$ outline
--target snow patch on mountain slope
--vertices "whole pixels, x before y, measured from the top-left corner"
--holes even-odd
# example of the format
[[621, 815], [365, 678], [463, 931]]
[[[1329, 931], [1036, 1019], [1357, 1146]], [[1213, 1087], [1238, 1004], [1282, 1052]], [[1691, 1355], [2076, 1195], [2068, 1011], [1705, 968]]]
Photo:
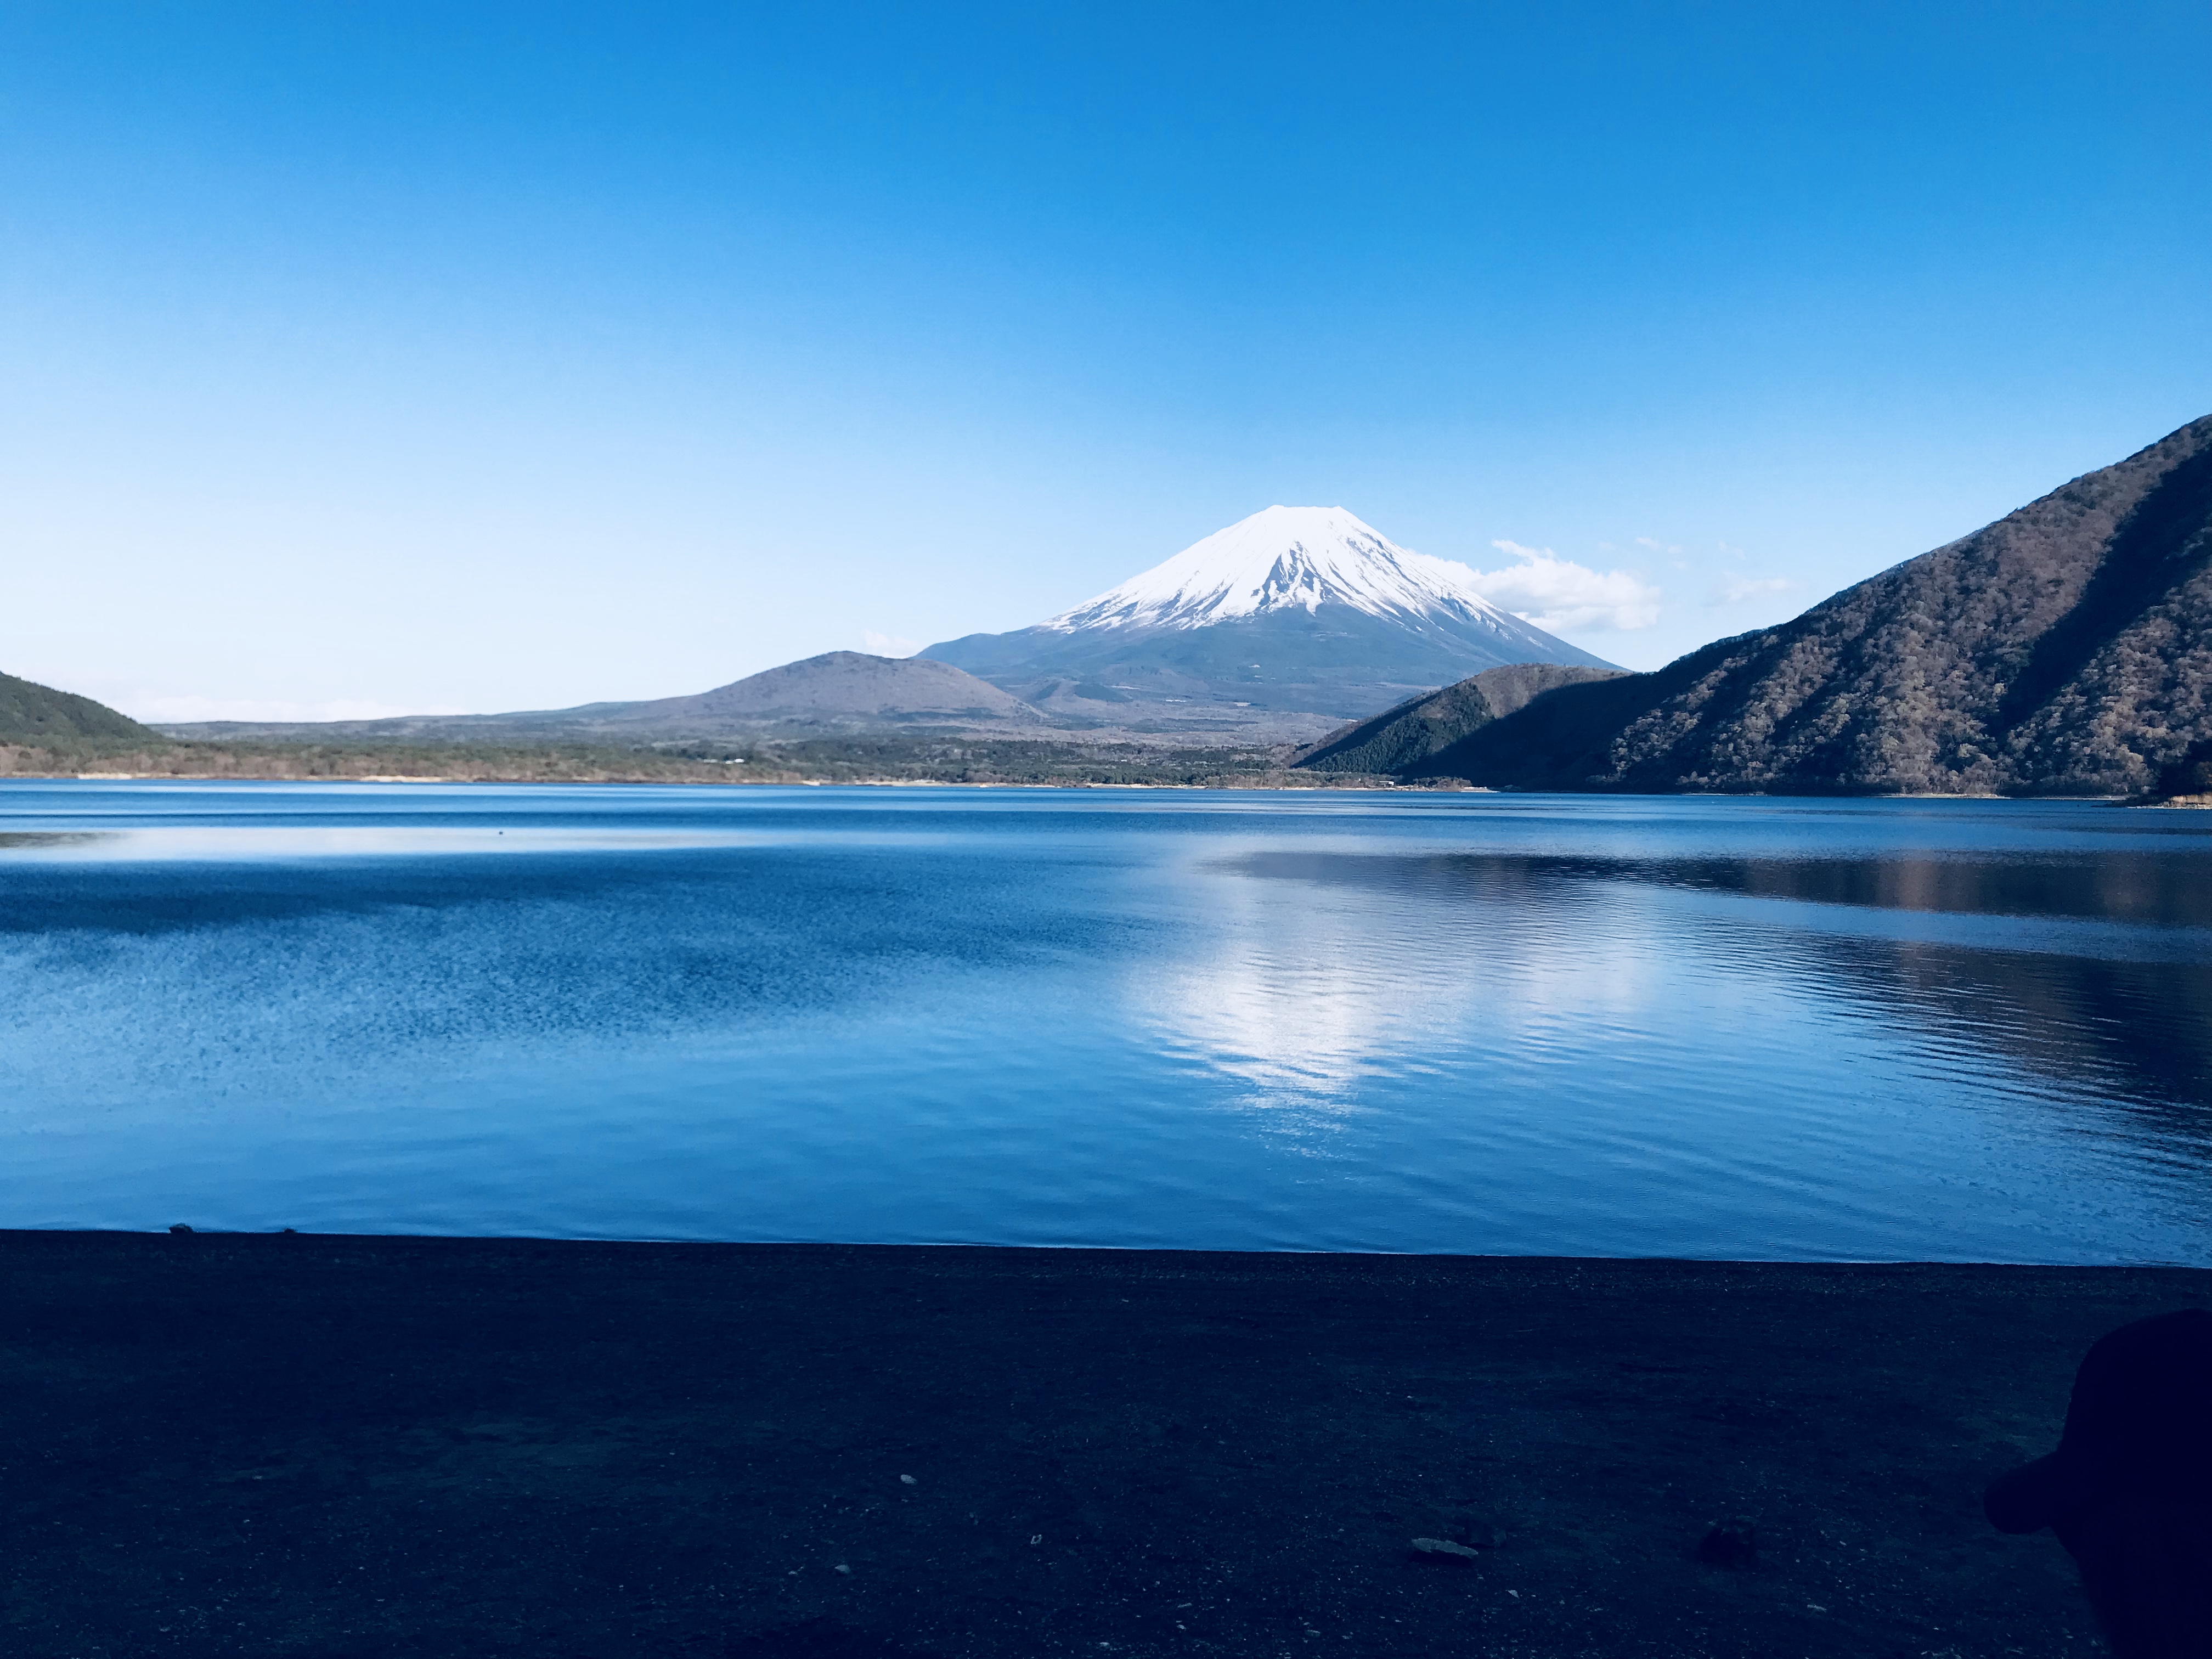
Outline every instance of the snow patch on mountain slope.
[[1277, 506], [1265, 509], [1205, 538], [1162, 563], [1039, 626], [1059, 633], [1100, 628], [1194, 629], [1272, 611], [1339, 603], [1383, 617], [1454, 618], [1518, 634], [1522, 625], [1478, 592], [1468, 566], [1401, 549], [1343, 507]]

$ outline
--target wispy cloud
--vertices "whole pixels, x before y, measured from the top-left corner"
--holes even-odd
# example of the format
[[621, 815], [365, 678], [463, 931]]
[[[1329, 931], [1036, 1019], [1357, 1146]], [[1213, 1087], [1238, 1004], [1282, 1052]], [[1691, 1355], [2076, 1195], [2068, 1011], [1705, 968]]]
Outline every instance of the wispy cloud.
[[922, 648], [924, 642], [869, 629], [862, 632], [865, 652], [877, 655], [894, 658], [910, 656]]
[[1494, 571], [1473, 573], [1476, 587], [1486, 598], [1534, 625], [1551, 632], [1627, 631], [1652, 626], [1657, 620], [1662, 592], [1628, 570], [1600, 571], [1558, 557], [1553, 551], [1498, 539], [1492, 546], [1520, 562]]
[[1797, 581], [1784, 578], [1751, 579], [1730, 578], [1719, 582], [1708, 603], [1714, 605], [1726, 605], [1794, 591], [1802, 585]]

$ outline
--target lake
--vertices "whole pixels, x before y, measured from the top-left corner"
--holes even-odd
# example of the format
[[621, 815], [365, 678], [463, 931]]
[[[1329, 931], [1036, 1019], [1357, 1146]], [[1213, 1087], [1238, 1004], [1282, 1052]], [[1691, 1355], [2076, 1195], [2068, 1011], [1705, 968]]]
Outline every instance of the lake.
[[0, 791], [0, 1226], [213, 1229], [1774, 1258], [2212, 1261], [2212, 814], [2063, 802], [1553, 797], [1434, 793], [200, 784], [7, 781]]

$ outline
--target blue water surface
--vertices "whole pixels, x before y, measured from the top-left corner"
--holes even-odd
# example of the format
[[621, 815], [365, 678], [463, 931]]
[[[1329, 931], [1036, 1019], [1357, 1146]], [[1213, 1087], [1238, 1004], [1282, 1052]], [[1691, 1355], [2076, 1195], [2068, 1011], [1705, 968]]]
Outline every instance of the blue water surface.
[[0, 1226], [239, 1229], [1736, 1257], [2212, 1261], [2212, 815], [2075, 803], [1540, 797], [1471, 793], [9, 782], [0, 793]]

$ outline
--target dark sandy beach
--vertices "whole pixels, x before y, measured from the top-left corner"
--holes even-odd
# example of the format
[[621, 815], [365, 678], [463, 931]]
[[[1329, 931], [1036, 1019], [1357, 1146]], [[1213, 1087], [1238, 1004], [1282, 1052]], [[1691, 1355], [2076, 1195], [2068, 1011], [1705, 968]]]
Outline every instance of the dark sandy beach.
[[[2122, 1320], [2212, 1299], [2212, 1273], [2189, 1270], [1799, 1265], [340, 1237], [0, 1234], [6, 1375], [0, 1648], [13, 1656], [693, 1656], [1369, 1655], [2061, 1656], [2097, 1650], [2063, 1553], [2049, 1537], [1999, 1537], [1978, 1514], [1987, 1477], [2053, 1440], [2079, 1352]], [[1757, 1524], [1755, 1563], [1701, 1562], [1708, 1528], [1741, 1516]], [[1463, 1542], [1474, 1557], [1417, 1553], [1416, 1536]]]

